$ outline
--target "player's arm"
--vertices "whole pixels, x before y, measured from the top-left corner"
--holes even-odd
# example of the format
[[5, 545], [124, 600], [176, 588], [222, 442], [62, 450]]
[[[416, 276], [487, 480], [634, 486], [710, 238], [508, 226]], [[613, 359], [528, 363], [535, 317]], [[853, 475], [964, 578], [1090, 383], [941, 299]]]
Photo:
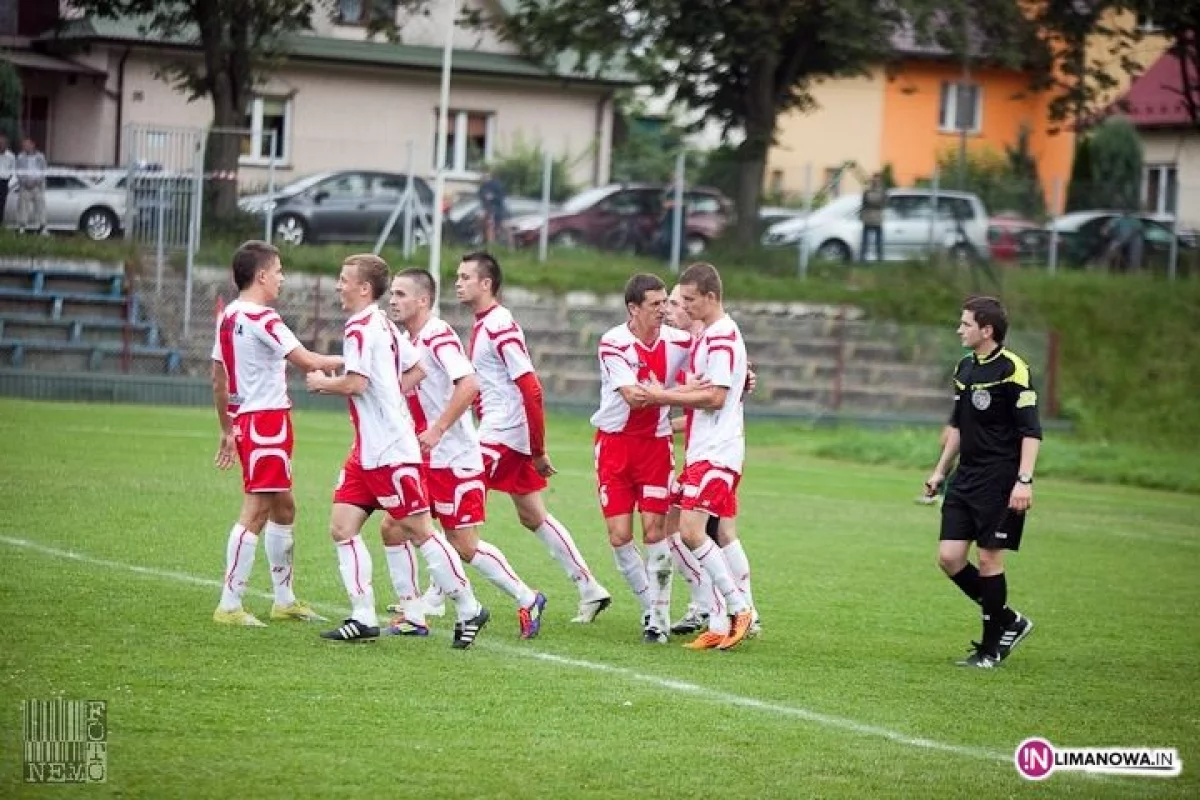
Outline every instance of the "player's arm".
[[429, 426], [418, 438], [424, 451], [431, 451], [440, 441], [444, 435], [472, 406], [480, 391], [477, 377], [473, 372], [462, 376], [455, 381], [453, 390], [442, 415]]
[[[1033, 492], [1032, 481], [1040, 449], [1042, 434], [1036, 394], [1028, 368], [1016, 369], [1009, 390], [1014, 396], [1013, 404], [1015, 428], [1021, 437], [1018, 479], [1010, 495], [1009, 507], [1016, 511], [1025, 512], [1032, 504]], [[1029, 482], [1023, 482], [1022, 478], [1027, 478]]]
[[598, 355], [601, 371], [608, 377], [610, 384], [631, 408], [640, 409], [646, 405], [646, 390], [638, 384], [636, 376], [619, 347], [602, 340], [599, 346]]
[[931, 496], [937, 493], [938, 488], [945, 479], [947, 470], [960, 451], [961, 440], [960, 423], [960, 412], [965, 385], [955, 378], [955, 395], [954, 404], [947, 423], [942, 432], [942, 450], [935, 468], [925, 483], [926, 494]]
[[728, 387], [709, 384], [705, 385], [689, 384], [682, 387], [670, 388], [654, 385], [647, 387], [647, 400], [649, 404], [674, 406], [684, 408], [702, 410], [719, 410], [724, 407], [728, 392]]
[[306, 373], [314, 371], [332, 372], [341, 370], [344, 364], [344, 359], [340, 356], [319, 354], [305, 348], [302, 344], [298, 345], [286, 354], [286, 360], [300, 370]]
[[217, 453], [214, 459], [214, 463], [220, 470], [229, 469], [234, 463], [236, 451], [236, 443], [233, 432], [232, 421], [228, 412], [229, 397], [228, 376], [224, 363], [214, 359], [212, 363], [212, 381], [214, 404], [221, 431], [221, 437]]
[[369, 380], [365, 375], [349, 371], [339, 376], [331, 376], [320, 370], [309, 372], [306, 377], [306, 383], [308, 390], [312, 392], [350, 397], [362, 395], [367, 389], [369, 385]]

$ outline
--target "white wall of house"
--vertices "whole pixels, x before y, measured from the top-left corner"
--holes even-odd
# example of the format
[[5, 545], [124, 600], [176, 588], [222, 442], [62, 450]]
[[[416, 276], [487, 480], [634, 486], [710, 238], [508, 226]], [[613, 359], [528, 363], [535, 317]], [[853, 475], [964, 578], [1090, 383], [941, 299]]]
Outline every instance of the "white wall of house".
[[[869, 76], [825, 82], [815, 85], [812, 91], [817, 107], [809, 113], [791, 112], [779, 118], [776, 146], [769, 151], [765, 177], [765, 190], [779, 189], [790, 194], [801, 194], [805, 188], [806, 172], [811, 170], [811, 191], [816, 192], [826, 183], [827, 173], [849, 159], [855, 159], [869, 174], [881, 168], [880, 133], [883, 122], [885, 78], [879, 69]], [[841, 185], [842, 191], [858, 191], [860, 187], [852, 176], [844, 176]]]
[[[401, 171], [406, 168], [406, 142], [412, 140], [414, 171], [429, 178], [433, 175], [439, 76], [435, 73], [294, 64], [283, 67], [262, 87], [260, 95], [285, 107], [284, 158], [276, 164], [278, 183], [324, 169], [371, 168]], [[608, 180], [612, 130], [611, 92], [594, 86], [567, 87], [503, 79], [458, 75], [452, 77], [450, 110], [467, 114], [457, 120], [476, 131], [483, 123], [489, 155], [504, 155], [522, 142], [542, 145], [555, 155], [567, 155], [572, 162], [572, 178], [582, 186]], [[159, 62], [147, 50], [133, 53], [126, 62], [121, 115], [123, 126], [170, 128], [202, 128], [209, 125], [213, 114], [208, 98], [191, 101], [155, 75]], [[116, 102], [94, 86], [89, 91], [62, 93], [58, 117], [77, 120], [57, 125], [56, 158], [63, 162], [111, 164], [115, 148]], [[265, 184], [268, 175], [264, 165], [244, 164], [239, 178], [245, 186]], [[478, 177], [468, 170], [456, 170], [450, 180], [464, 185]], [[140, 152], [137, 157], [159, 162], [168, 160], [162, 153]], [[115, 87], [115, 66], [109, 84]], [[461, 148], [458, 165], [465, 165]]]
[[[448, 4], [442, 0], [429, 0], [428, 7], [429, 13], [408, 13], [401, 9], [397, 10], [396, 20], [404, 44], [439, 47], [443, 47], [449, 12]], [[517, 53], [519, 49], [510, 43], [504, 41], [491, 29], [481, 31], [459, 27], [454, 36], [454, 47], [498, 53]], [[318, 14], [314, 20], [314, 31], [315, 35], [357, 40], [364, 40], [364, 26], [339, 24], [323, 14]], [[461, 2], [456, 3], [460, 15], [464, 7], [496, 14], [496, 3], [485, 0], [468, 0], [465, 4]], [[347, 3], [349, 8], [357, 8], [368, 4], [374, 0], [330, 0], [335, 9], [342, 3]]]
[[1171, 210], [1169, 199], [1171, 177], [1170, 170], [1174, 168], [1174, 181], [1177, 186], [1177, 201], [1178, 216], [1181, 226], [1200, 229], [1200, 134], [1193, 130], [1143, 130], [1141, 134], [1144, 150], [1143, 160], [1147, 174], [1143, 195], [1146, 205], [1150, 210], [1167, 212]]

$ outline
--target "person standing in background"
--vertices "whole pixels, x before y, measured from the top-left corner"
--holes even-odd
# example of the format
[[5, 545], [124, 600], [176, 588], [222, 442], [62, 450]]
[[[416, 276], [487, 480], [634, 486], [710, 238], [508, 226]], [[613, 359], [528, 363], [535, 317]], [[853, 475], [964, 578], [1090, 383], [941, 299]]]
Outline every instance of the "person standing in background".
[[0, 133], [0, 228], [2, 230], [6, 214], [6, 206], [10, 188], [10, 183], [16, 167], [16, 158], [10, 149], [8, 137]]
[[22, 232], [27, 232], [32, 228], [42, 235], [46, 235], [45, 185], [47, 164], [45, 157], [38, 149], [34, 140], [27, 136], [23, 141], [21, 154], [15, 158], [19, 190], [19, 219]]

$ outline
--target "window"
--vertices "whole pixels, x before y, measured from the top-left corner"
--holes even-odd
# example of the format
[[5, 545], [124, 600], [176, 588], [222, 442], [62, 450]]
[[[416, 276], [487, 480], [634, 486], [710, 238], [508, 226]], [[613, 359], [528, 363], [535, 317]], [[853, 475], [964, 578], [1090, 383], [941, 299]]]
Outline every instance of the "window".
[[369, 177], [361, 173], [344, 173], [321, 183], [317, 185], [316, 190], [326, 195], [326, 199], [341, 200], [350, 200], [362, 198], [367, 196], [370, 184]]
[[719, 199], [711, 194], [695, 193], [688, 195], [686, 201], [687, 210], [689, 214], [721, 214], [723, 210]]
[[782, 192], [783, 186], [784, 175], [782, 170], [776, 169], [771, 172], [769, 183], [769, 193], [777, 195]]
[[835, 199], [841, 196], [841, 182], [844, 169], [841, 165], [836, 167], [826, 167], [824, 171], [824, 186], [828, 198]]
[[893, 194], [888, 197], [887, 204], [887, 212], [896, 220], [929, 219], [932, 215], [932, 200], [930, 196], [906, 194], [899, 195]]
[[981, 86], [970, 84], [943, 82], [941, 88], [939, 127], [941, 131], [956, 132], [979, 132], [981, 128]]
[[291, 127], [292, 104], [290, 98], [266, 97], [258, 97], [253, 100], [247, 112], [243, 128], [250, 130], [250, 134], [243, 137], [241, 148], [241, 163], [266, 164], [271, 158], [272, 131], [274, 132], [275, 156], [276, 162], [288, 162], [290, 153], [288, 137]]
[[397, 5], [396, 0], [336, 0], [334, 18], [338, 24], [345, 25], [365, 26], [370, 22], [372, 17], [379, 19], [386, 19], [394, 16]]
[[1148, 212], [1174, 214], [1177, 208], [1178, 186], [1177, 167], [1173, 164], [1152, 164], [1145, 167], [1143, 199], [1143, 208]]
[[968, 221], [975, 218], [975, 210], [972, 204], [966, 198], [954, 197], [938, 196], [938, 217], [943, 219]]
[[88, 184], [76, 177], [61, 175], [47, 175], [45, 185], [46, 190], [58, 190], [62, 191], [79, 190], [85, 190], [91, 188]]
[[[458, 173], [480, 172], [493, 155], [495, 115], [487, 112], [476, 112], [451, 109], [448, 114], [447, 145], [445, 168], [451, 172]], [[434, 140], [434, 161], [436, 165], [437, 139], [437, 113], [435, 109]]]

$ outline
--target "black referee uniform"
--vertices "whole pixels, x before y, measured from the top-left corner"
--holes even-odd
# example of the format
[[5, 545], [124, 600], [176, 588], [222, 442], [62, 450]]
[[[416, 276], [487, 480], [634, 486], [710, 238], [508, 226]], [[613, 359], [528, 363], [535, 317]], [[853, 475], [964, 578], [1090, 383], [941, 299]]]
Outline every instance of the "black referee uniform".
[[981, 358], [973, 353], [963, 358], [955, 370], [955, 405], [949, 421], [960, 433], [959, 464], [952, 483], [947, 491], [942, 508], [941, 540], [974, 541], [979, 548], [1019, 550], [1026, 514], [1011, 511], [1007, 505], [1017, 479], [1023, 438], [1043, 438], [1030, 369], [1024, 360], [1001, 345], [990, 354]]

